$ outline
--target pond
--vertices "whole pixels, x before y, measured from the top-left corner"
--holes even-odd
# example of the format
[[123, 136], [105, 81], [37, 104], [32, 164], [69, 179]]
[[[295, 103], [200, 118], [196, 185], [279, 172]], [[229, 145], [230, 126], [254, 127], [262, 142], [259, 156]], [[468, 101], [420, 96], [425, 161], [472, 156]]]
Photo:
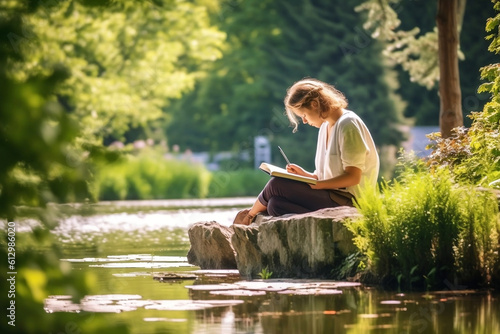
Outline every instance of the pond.
[[241, 207], [248, 206], [252, 199], [239, 198], [198, 201], [167, 201], [98, 203], [91, 215], [73, 215], [63, 219], [54, 231], [63, 248], [63, 261], [71, 265], [72, 270], [92, 272], [97, 278], [96, 293], [75, 302], [70, 296], [49, 296], [45, 301], [45, 312], [74, 312], [76, 321], [91, 321], [93, 314], [103, 314], [109, 324], [125, 324], [131, 333], [284, 333], [291, 334], [322, 333], [500, 333], [500, 295], [484, 291], [473, 291], [448, 284], [449, 290], [429, 293], [399, 293], [347, 282], [272, 279], [246, 281], [239, 277], [237, 271], [204, 271], [187, 263], [186, 254], [189, 249], [188, 228], [195, 222], [213, 220], [229, 226], [235, 214]]

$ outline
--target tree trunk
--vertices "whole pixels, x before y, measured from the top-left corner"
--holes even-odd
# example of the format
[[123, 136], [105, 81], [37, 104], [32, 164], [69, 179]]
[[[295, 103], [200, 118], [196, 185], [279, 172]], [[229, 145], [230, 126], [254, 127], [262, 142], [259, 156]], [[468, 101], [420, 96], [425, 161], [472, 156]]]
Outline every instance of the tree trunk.
[[457, 18], [458, 0], [438, 0], [437, 25], [438, 29], [439, 61], [440, 76], [439, 83], [440, 107], [440, 123], [441, 135], [445, 138], [450, 136], [452, 129], [459, 126], [463, 126], [463, 120], [461, 102], [461, 94], [458, 63], [458, 46], [459, 41], [458, 37]]

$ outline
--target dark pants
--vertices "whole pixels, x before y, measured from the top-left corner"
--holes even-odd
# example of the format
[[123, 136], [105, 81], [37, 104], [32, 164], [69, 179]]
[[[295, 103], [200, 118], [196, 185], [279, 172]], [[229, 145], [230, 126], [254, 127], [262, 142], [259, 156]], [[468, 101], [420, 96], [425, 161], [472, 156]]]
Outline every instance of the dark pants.
[[272, 216], [279, 216], [291, 213], [305, 213], [314, 211], [325, 208], [341, 206], [345, 205], [352, 206], [352, 195], [344, 192], [332, 190], [321, 190], [311, 189], [309, 185], [305, 183], [282, 178], [272, 177], [257, 198], [267, 209], [268, 214]]

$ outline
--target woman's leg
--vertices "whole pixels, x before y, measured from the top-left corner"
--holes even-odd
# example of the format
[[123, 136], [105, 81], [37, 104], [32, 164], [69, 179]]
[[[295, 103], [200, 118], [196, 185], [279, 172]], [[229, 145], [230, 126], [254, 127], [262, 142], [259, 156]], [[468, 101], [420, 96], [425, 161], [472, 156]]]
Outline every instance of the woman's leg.
[[280, 216], [286, 214], [293, 213], [297, 214], [311, 212], [307, 208], [291, 202], [281, 197], [275, 196], [268, 201], [267, 213], [272, 216]]
[[254, 203], [251, 209], [245, 209], [238, 212], [233, 222], [233, 224], [238, 224], [247, 225], [251, 224], [253, 220], [258, 213], [263, 212], [267, 210], [267, 207], [265, 206], [257, 199]]
[[267, 211], [270, 215], [275, 216], [291, 213], [303, 213], [315, 211], [323, 208], [340, 206], [330, 198], [328, 191], [311, 189], [309, 185], [302, 182], [280, 178], [273, 177], [268, 182], [250, 209], [240, 211], [236, 217], [233, 223], [247, 225], [251, 223], [257, 214]]
[[[288, 213], [303, 213], [317, 210], [328, 207], [334, 207], [339, 205], [330, 198], [328, 190], [319, 190], [311, 189], [309, 185], [305, 183], [281, 178], [271, 178], [259, 195], [256, 204], [255, 209], [259, 209], [263, 211], [267, 210], [272, 215], [280, 215]], [[251, 210], [251, 213], [258, 212]]]
[[259, 199], [258, 197], [249, 211], [249, 214], [253, 217], [262, 212], [268, 211], [267, 210], [267, 205], [262, 204]]

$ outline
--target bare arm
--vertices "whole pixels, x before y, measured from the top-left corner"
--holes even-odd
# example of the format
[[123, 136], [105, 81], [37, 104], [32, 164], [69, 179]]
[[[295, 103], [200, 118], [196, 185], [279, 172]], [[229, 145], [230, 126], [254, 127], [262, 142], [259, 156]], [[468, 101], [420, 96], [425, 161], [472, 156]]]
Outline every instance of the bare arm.
[[314, 189], [334, 189], [343, 188], [356, 185], [360, 183], [362, 171], [356, 167], [348, 166], [350, 167], [346, 167], [343, 174], [333, 178], [325, 180], [318, 181], [315, 185], [309, 185]]

